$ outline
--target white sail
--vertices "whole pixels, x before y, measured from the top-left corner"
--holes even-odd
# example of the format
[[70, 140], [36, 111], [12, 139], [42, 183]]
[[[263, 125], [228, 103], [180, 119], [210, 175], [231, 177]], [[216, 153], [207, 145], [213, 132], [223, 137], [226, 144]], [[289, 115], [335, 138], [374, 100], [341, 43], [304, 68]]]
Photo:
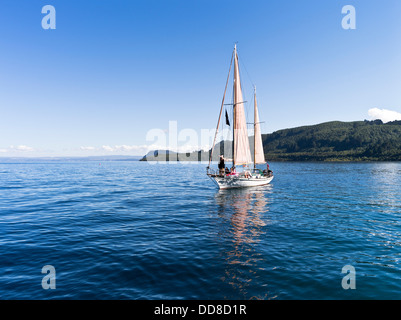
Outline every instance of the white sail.
[[263, 164], [266, 162], [265, 159], [263, 147], [262, 140], [260, 125], [256, 96], [256, 92], [255, 91], [254, 100], [254, 163], [257, 164]]
[[245, 114], [244, 107], [244, 103], [241, 86], [240, 79], [237, 53], [235, 48], [234, 63], [234, 166], [252, 163], [251, 151], [250, 150], [246, 119]]

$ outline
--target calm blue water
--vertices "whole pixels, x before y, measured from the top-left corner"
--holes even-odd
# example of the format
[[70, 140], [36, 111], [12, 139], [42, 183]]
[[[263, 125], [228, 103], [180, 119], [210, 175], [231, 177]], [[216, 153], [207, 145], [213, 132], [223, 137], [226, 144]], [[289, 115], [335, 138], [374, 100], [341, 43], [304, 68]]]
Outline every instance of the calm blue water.
[[[401, 163], [270, 163], [276, 177], [270, 186], [253, 189], [218, 191], [205, 174], [205, 164], [154, 164], [135, 162], [44, 162], [40, 163], [0, 163], [0, 299], [380, 299], [401, 299]], [[44, 290], [41, 285], [43, 276], [41, 268], [51, 264], [56, 270], [56, 289]], [[341, 283], [344, 276], [341, 271], [345, 265], [352, 265], [356, 271], [356, 289], [343, 290]]]

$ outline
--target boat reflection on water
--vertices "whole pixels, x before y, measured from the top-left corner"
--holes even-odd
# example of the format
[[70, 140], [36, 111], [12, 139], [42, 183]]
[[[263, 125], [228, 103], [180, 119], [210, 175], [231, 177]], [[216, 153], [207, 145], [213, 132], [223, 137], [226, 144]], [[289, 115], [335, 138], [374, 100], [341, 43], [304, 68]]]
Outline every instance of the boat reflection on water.
[[[261, 286], [260, 272], [264, 270], [265, 264], [265, 256], [263, 252], [265, 248], [261, 248], [260, 241], [266, 237], [268, 230], [269, 195], [271, 194], [272, 190], [271, 186], [264, 186], [264, 187], [238, 189], [219, 190], [216, 194], [215, 199], [217, 204], [218, 216], [218, 240], [221, 244], [222, 251], [220, 253], [221, 257], [224, 261], [225, 268], [224, 273], [221, 278], [223, 283], [231, 287], [232, 296], [224, 297], [228, 299], [266, 299], [268, 294], [266, 284]], [[254, 285], [252, 279], [259, 278]], [[257, 288], [255, 287], [258, 282]]]

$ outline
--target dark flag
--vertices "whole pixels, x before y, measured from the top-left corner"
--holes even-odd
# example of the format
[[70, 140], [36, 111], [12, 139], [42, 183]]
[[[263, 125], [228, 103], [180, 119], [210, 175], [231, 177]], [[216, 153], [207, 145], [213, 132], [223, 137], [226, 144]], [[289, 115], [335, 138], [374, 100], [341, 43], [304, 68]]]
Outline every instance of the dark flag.
[[230, 126], [230, 124], [228, 114], [226, 109], [225, 113], [226, 121], [226, 125]]

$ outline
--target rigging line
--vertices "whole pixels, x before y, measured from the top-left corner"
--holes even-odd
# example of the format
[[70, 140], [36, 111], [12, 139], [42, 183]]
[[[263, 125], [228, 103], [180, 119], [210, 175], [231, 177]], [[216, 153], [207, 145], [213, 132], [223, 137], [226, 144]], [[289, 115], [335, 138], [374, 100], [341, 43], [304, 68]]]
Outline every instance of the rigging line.
[[239, 57], [238, 59], [242, 62], [241, 63], [243, 66], [252, 85], [254, 87], [255, 87], [254, 82], [252, 80], [252, 78], [251, 78], [249, 73], [245, 65], [245, 63], [244, 65], [242, 58], [241, 61]]
[[[255, 87], [248, 71], [242, 59], [241, 60], [238, 54], [238, 58], [239, 62], [245, 71], [251, 83], [252, 87]], [[243, 79], [244, 79], [241, 75], [242, 74], [243, 74], [240, 69], [239, 71], [240, 73], [241, 79], [241, 86], [242, 90], [244, 99], [244, 101], [247, 96], [247, 88], [244, 88], [246, 87], [242, 85], [243, 83]], [[244, 104], [246, 116], [247, 119], [249, 119], [250, 105], [248, 104]], [[252, 97], [253, 99], [253, 94]]]
[[[245, 98], [247, 97], [247, 90], [245, 86], [243, 86], [243, 79], [242, 74], [243, 74], [241, 69], [240, 67], [238, 71], [240, 75], [240, 80], [241, 84], [240, 84], [243, 96], [243, 99], [246, 100]], [[255, 87], [252, 80], [242, 59], [240, 59], [240, 56], [237, 51], [238, 62], [240, 66], [241, 65], [244, 68], [247, 75], [253, 87]], [[248, 101], [244, 101], [244, 107], [247, 120], [248, 118], [249, 120], [249, 106]], [[253, 94], [252, 97], [253, 99]]]
[[239, 66], [242, 65], [242, 61], [240, 64], [240, 59], [237, 51], [238, 62], [238, 70], [240, 81], [240, 87], [242, 92], [243, 102], [239, 102], [242, 103], [244, 106], [244, 110], [246, 119], [248, 119], [249, 114], [248, 112], [249, 110], [248, 105], [248, 101], [245, 100], [246, 96], [247, 96], [246, 92], [246, 88], [243, 86], [243, 82], [242, 71], [240, 67]]
[[222, 100], [220, 112], [218, 121], [216, 131], [214, 138], [213, 144], [210, 155], [208, 168], [209, 168], [211, 163], [214, 149], [217, 135], [219, 130], [220, 122], [222, 113], [224, 106], [224, 102], [228, 84], [230, 76], [231, 69], [234, 56], [234, 51], [231, 58], [231, 60], [229, 70], [226, 83], [224, 92]]

